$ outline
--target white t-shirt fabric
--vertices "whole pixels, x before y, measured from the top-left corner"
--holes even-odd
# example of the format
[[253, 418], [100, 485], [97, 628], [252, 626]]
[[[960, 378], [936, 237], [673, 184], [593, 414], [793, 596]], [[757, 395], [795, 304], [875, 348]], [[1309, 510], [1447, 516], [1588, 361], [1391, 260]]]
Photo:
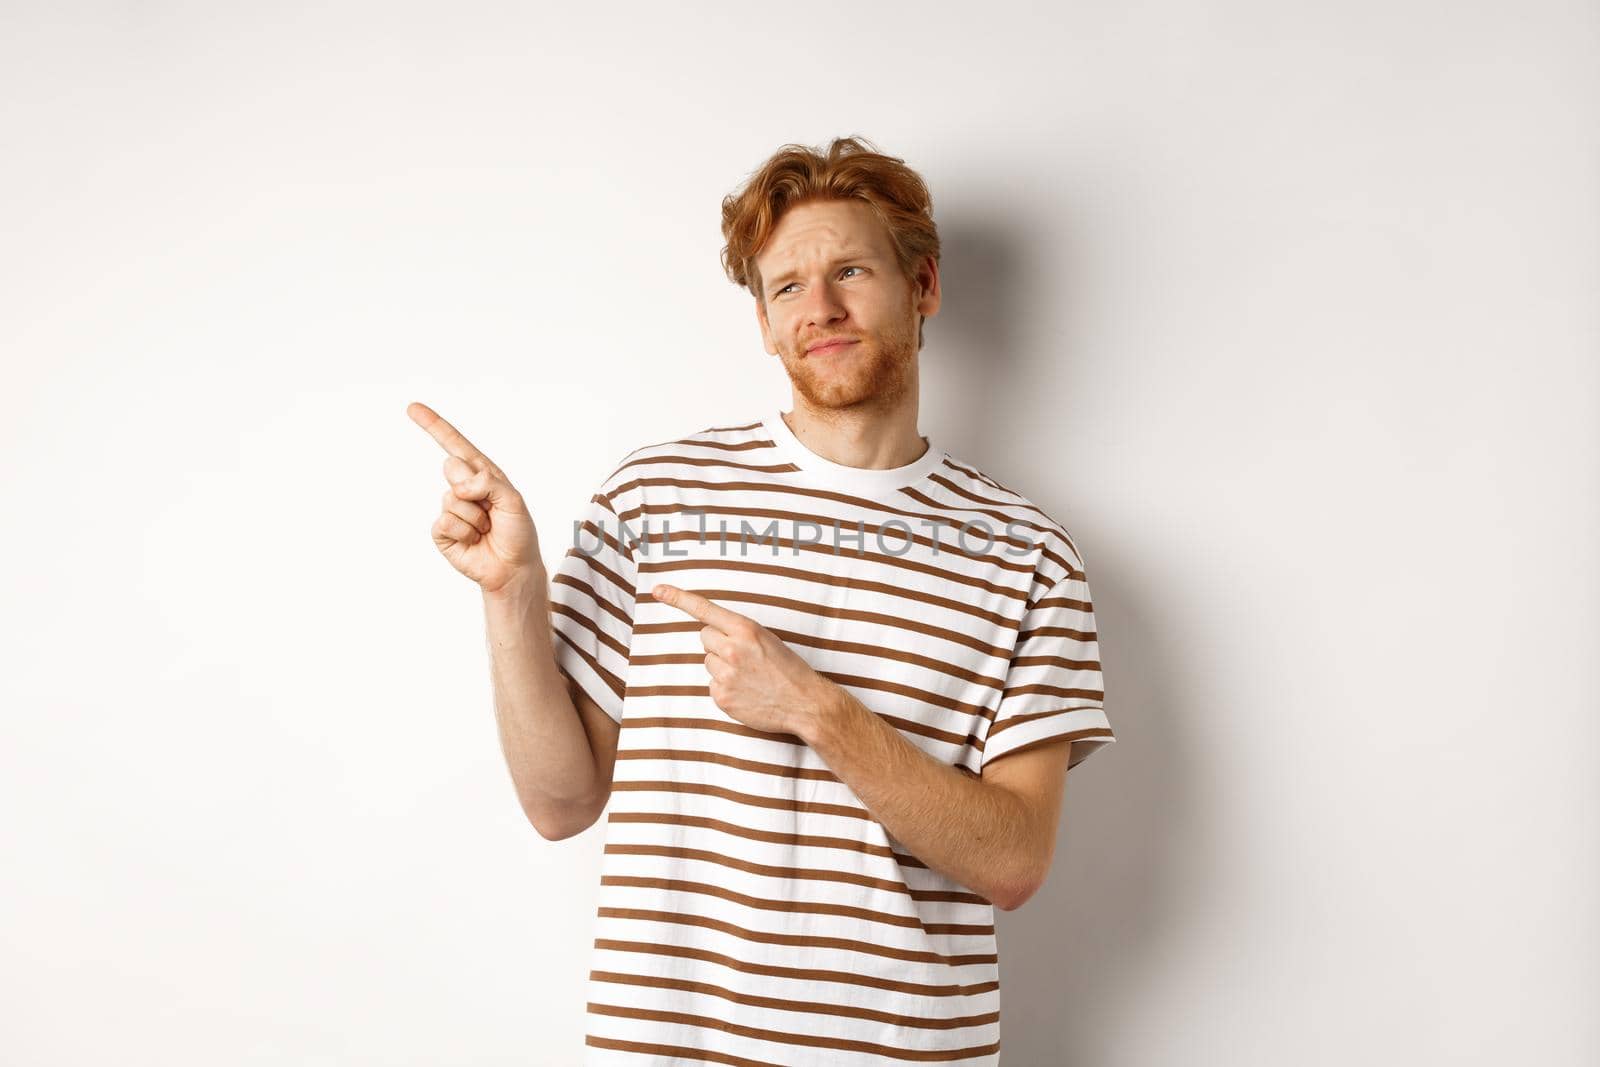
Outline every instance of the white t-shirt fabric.
[[874, 1065], [926, 1061], [998, 1065], [1000, 1041], [999, 961], [991, 901], [914, 858], [799, 737], [752, 730], [711, 700], [698, 619], [649, 595], [657, 582], [692, 590], [763, 625], [925, 753], [974, 777], [1000, 755], [1071, 739], [1073, 767], [1115, 739], [1106, 714], [1096, 629], [1083, 557], [1065, 528], [1024, 497], [928, 441], [922, 457], [894, 469], [854, 469], [808, 450], [775, 411], [739, 425], [715, 427], [630, 452], [600, 486], [552, 577], [550, 615], [558, 668], [620, 725], [605, 840], [587, 1008], [587, 1065], [669, 1063]]

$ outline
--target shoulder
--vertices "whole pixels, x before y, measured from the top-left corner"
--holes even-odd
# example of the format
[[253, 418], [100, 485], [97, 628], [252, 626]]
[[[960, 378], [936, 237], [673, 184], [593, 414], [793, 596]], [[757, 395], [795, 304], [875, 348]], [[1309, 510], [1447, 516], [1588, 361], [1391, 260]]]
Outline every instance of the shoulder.
[[1083, 576], [1083, 557], [1065, 522], [1038, 504], [1030, 495], [1003, 482], [971, 463], [946, 453], [943, 463], [933, 476], [933, 480], [943, 491], [945, 501], [971, 511], [973, 520], [991, 524], [996, 537], [1008, 537], [1013, 542], [1025, 538], [1037, 554], [1035, 588], [1047, 589], [1065, 580]]
[[601, 485], [600, 494], [608, 498], [637, 493], [656, 479], [694, 477], [704, 471], [738, 462], [741, 455], [773, 446], [759, 417], [692, 430], [674, 438], [640, 445], [619, 458]]

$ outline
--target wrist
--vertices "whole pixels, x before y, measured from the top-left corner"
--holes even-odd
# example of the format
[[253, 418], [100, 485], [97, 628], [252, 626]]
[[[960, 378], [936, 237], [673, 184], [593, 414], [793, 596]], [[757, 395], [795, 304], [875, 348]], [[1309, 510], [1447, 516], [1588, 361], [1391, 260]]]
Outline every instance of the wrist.
[[495, 590], [483, 589], [482, 595], [486, 606], [497, 609], [529, 609], [548, 597], [548, 577], [542, 566], [517, 574]]
[[794, 733], [810, 747], [816, 748], [825, 744], [850, 712], [851, 695], [831, 680], [819, 677], [819, 684], [816, 695], [803, 710]]

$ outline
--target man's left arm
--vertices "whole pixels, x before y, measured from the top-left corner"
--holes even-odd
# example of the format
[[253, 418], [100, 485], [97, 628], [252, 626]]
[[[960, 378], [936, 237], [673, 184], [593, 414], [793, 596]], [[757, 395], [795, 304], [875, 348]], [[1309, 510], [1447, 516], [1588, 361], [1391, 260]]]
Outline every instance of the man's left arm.
[[1034, 746], [996, 759], [986, 767], [981, 778], [931, 757], [836, 683], [825, 679], [831, 699], [817, 702], [815, 713], [798, 721], [796, 732], [861, 800], [875, 818], [921, 862], [977, 892], [1005, 911], [1016, 909], [1042, 885], [1050, 867], [1072, 743], [1068, 740]]

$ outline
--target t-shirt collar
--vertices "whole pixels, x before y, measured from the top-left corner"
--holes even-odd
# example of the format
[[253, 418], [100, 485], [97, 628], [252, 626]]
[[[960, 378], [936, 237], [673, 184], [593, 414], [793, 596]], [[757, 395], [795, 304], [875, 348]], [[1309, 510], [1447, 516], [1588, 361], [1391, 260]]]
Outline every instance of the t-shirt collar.
[[853, 467], [831, 461], [810, 450], [793, 432], [784, 421], [780, 411], [774, 410], [763, 418], [763, 424], [780, 454], [800, 468], [810, 481], [827, 487], [858, 494], [881, 495], [910, 486], [920, 481], [942, 464], [946, 453], [923, 434], [928, 449], [918, 459], [899, 467], [883, 469]]

